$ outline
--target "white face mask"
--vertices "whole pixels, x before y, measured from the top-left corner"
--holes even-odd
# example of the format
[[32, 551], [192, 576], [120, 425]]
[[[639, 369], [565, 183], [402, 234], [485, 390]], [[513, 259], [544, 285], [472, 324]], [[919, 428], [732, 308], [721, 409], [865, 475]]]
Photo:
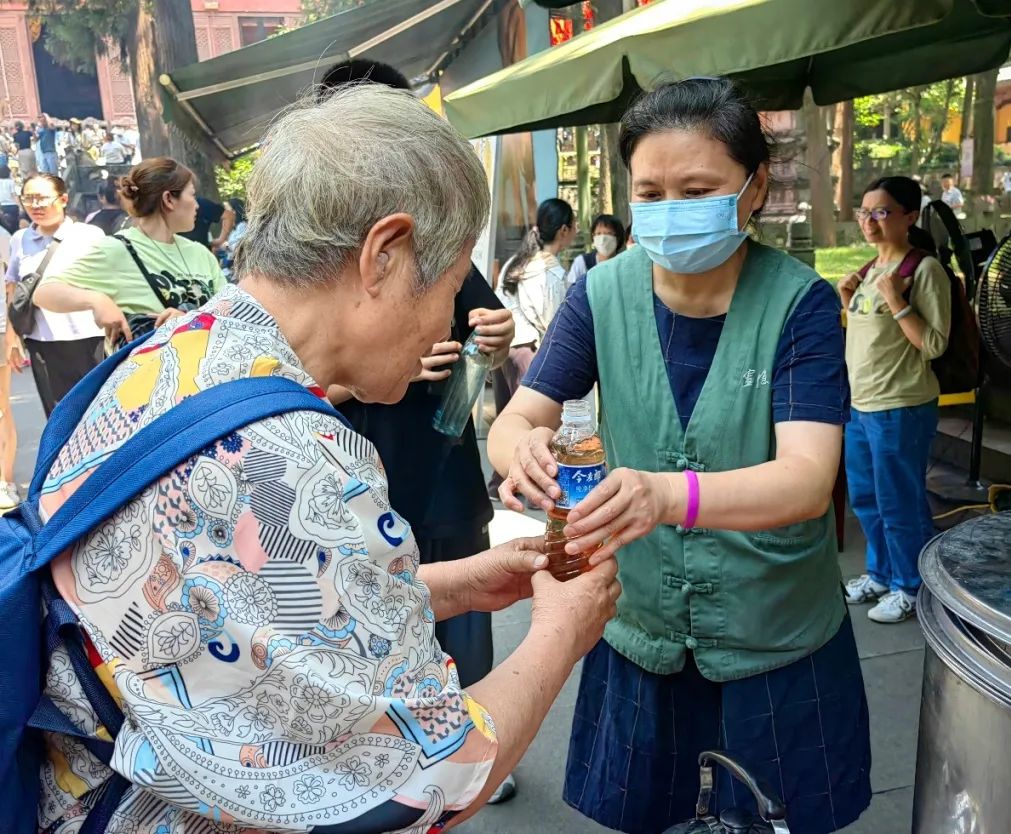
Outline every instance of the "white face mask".
[[611, 234], [598, 234], [593, 236], [593, 248], [601, 255], [608, 257], [614, 254], [617, 249], [618, 242], [616, 237]]

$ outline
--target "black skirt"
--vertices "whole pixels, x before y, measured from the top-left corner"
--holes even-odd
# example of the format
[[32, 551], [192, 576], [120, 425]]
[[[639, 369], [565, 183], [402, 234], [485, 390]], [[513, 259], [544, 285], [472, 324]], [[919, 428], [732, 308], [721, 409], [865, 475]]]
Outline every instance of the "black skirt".
[[[574, 718], [564, 790], [565, 802], [604, 826], [631, 834], [656, 834], [693, 817], [699, 786], [698, 754], [705, 749], [723, 749], [747, 762], [786, 803], [790, 830], [804, 834], [829, 834], [855, 821], [871, 801], [868, 707], [851, 622], [847, 617], [836, 636], [810, 656], [780, 669], [736, 681], [716, 684], [702, 677], [690, 652], [683, 672], [667, 676], [649, 673], [601, 641], [585, 659]], [[756, 810], [748, 791], [721, 771], [714, 801], [715, 808], [740, 807]]]

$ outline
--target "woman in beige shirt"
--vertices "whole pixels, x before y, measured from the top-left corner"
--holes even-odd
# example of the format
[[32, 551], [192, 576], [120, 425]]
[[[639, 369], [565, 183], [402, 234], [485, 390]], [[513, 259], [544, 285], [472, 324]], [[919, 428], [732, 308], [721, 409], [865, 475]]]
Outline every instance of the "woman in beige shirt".
[[[849, 603], [877, 602], [868, 612], [869, 619], [883, 623], [900, 622], [915, 614], [915, 595], [920, 583], [917, 561], [921, 548], [934, 532], [924, 484], [931, 443], [936, 431], [939, 385], [930, 363], [943, 354], [947, 346], [951, 314], [951, 290], [947, 273], [935, 256], [930, 235], [915, 225], [921, 205], [921, 185], [907, 177], [880, 178], [867, 187], [857, 216], [866, 239], [879, 253], [865, 276], [855, 272], [838, 284], [847, 317], [846, 357], [851, 393], [851, 420], [845, 434], [845, 462], [851, 505], [867, 538], [867, 573], [847, 583], [846, 596]], [[919, 260], [908, 278], [912, 260], [904, 271], [899, 268], [908, 259]]]

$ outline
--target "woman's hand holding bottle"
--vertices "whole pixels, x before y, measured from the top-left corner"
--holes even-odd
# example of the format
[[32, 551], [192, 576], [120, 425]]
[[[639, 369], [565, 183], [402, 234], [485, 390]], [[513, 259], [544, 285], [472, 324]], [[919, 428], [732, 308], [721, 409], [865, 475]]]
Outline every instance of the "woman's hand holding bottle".
[[568, 539], [565, 548], [568, 554], [589, 553], [589, 565], [594, 565], [613, 556], [621, 547], [652, 532], [660, 523], [673, 523], [672, 519], [677, 516], [677, 508], [685, 505], [677, 487], [680, 480], [667, 473], [654, 473], [619, 467], [613, 471], [586, 498], [570, 511], [564, 533]]

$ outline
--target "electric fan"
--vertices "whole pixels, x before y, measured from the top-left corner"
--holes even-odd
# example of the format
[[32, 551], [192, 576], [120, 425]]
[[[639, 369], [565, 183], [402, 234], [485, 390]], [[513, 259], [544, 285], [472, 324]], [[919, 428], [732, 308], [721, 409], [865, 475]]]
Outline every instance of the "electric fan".
[[983, 348], [983, 370], [989, 382], [1001, 388], [1011, 387], [1011, 234], [1002, 240], [990, 260], [979, 283], [976, 308]]

